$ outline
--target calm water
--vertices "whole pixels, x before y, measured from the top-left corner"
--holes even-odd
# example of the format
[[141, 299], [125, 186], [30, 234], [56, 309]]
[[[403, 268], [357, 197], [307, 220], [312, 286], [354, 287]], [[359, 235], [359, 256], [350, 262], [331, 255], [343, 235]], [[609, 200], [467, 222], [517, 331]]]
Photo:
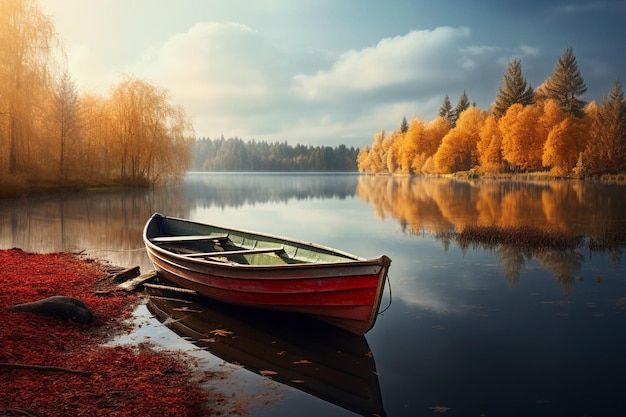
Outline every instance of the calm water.
[[[568, 231], [595, 243], [612, 231], [626, 231], [626, 187], [576, 182], [523, 183], [494, 181], [460, 182], [444, 179], [422, 179], [336, 175], [293, 175], [189, 174], [183, 186], [151, 190], [82, 194], [0, 201], [0, 248], [19, 247], [30, 252], [79, 251], [125, 266], [140, 265], [144, 273], [152, 269], [145, 256], [140, 235], [145, 221], [154, 211], [195, 220], [287, 236], [331, 246], [366, 257], [385, 254], [391, 257], [391, 305], [364, 338], [347, 338], [323, 326], [302, 334], [272, 315], [248, 321], [246, 312], [207, 308], [209, 322], [218, 317], [232, 329], [258, 357], [238, 358], [220, 344], [220, 337], [205, 340], [192, 352], [225, 378], [211, 388], [228, 394], [238, 409], [257, 416], [351, 416], [350, 405], [317, 398], [334, 389], [330, 380], [313, 392], [299, 375], [263, 377], [248, 370], [272, 366], [261, 361], [268, 350], [282, 356], [297, 351], [300, 358], [320, 367], [349, 362], [357, 375], [365, 369], [363, 389], [383, 402], [368, 411], [393, 416], [445, 415], [450, 416], [605, 416], [626, 415], [626, 404], [622, 401], [626, 380], [626, 272], [623, 247], [600, 251], [586, 244], [575, 250], [528, 252], [515, 247], [458, 247], [452, 232], [468, 225], [532, 226]], [[154, 319], [145, 305], [136, 311], [141, 326], [132, 337], [151, 340], [169, 348], [193, 346]], [[390, 296], [388, 291], [382, 304], [387, 306]]]

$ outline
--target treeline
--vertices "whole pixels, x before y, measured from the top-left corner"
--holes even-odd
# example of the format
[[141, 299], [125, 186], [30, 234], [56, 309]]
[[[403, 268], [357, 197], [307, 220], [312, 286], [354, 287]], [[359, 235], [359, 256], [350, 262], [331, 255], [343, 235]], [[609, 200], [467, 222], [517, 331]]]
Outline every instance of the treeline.
[[226, 139], [222, 137], [214, 140], [207, 138], [198, 139], [195, 143], [193, 152], [195, 159], [192, 169], [198, 171], [229, 172], [357, 172], [356, 158], [360, 149], [343, 145], [335, 147], [325, 146], [308, 146], [300, 145], [292, 146], [284, 142], [278, 142], [268, 143], [264, 141], [244, 141], [238, 137]]
[[428, 122], [414, 117], [409, 124], [404, 117], [399, 128], [391, 133], [381, 132], [375, 135], [373, 145], [362, 149], [358, 156], [358, 171], [370, 173], [440, 174], [468, 171], [478, 173], [496, 173], [549, 171], [552, 175], [581, 177], [592, 175], [626, 171], [626, 103], [621, 83], [617, 79], [612, 89], [599, 105], [594, 101], [587, 103], [581, 99], [587, 88], [578, 68], [572, 49], [568, 47], [559, 59], [552, 75], [534, 90], [522, 76], [521, 61], [517, 58], [510, 62], [503, 76], [503, 86], [499, 87], [494, 103], [489, 110], [482, 110], [471, 104], [464, 91], [454, 108], [446, 94], [437, 118]]
[[72, 182], [91, 183], [114, 182], [137, 185], [175, 181], [182, 178], [191, 162], [191, 145], [194, 134], [190, 121], [182, 108], [171, 104], [167, 91], [143, 80], [129, 76], [111, 89], [107, 97], [79, 93], [72, 78], [59, 58], [62, 54], [53, 21], [42, 12], [36, 0], [0, 0], [0, 182], [5, 187], [27, 182]]

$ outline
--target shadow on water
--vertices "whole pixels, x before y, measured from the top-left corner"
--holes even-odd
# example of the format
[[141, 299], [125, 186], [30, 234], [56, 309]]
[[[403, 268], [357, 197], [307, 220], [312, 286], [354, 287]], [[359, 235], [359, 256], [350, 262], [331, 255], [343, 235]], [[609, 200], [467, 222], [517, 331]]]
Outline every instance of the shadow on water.
[[374, 358], [366, 339], [314, 320], [299, 316], [232, 306], [201, 297], [149, 288], [150, 297], [146, 307], [158, 320], [181, 337], [197, 346], [230, 363], [237, 364], [254, 373], [292, 387], [345, 409], [364, 416], [385, 416]]

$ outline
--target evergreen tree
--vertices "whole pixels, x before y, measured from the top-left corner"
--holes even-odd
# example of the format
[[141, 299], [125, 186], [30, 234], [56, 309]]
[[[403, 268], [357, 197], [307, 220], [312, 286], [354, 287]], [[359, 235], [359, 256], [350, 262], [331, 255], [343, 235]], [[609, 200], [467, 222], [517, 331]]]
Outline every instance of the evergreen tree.
[[521, 61], [518, 59], [514, 59], [509, 64], [505, 71], [503, 78], [504, 88], [498, 86], [498, 91], [495, 104], [493, 109], [493, 113], [496, 118], [503, 116], [511, 105], [518, 103], [524, 106], [534, 103], [534, 93], [532, 88], [522, 76]]
[[466, 110], [470, 107], [470, 103], [465, 90], [460, 97], [455, 107], [451, 112], [449, 119], [453, 127], [455, 126], [457, 121], [459, 118], [461, 113]]
[[571, 47], [568, 47], [559, 59], [552, 75], [547, 79], [544, 87], [547, 98], [555, 100], [564, 112], [575, 115], [577, 117], [583, 117], [584, 114], [583, 109], [587, 103], [579, 98], [588, 90], [578, 68], [575, 56]]
[[440, 107], [438, 115], [443, 118], [450, 120], [451, 115], [452, 111], [452, 106], [448, 95], [446, 94], [441, 106]]
[[400, 128], [400, 133], [406, 133], [408, 130], [409, 126], [405, 116], [404, 116], [401, 123]]

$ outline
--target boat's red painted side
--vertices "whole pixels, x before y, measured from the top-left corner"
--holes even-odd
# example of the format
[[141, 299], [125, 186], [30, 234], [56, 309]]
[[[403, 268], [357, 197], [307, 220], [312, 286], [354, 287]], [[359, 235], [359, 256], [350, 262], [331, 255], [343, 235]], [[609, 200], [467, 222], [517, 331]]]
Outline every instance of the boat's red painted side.
[[338, 263], [309, 263], [255, 266], [226, 263], [188, 257], [173, 253], [152, 243], [144, 236], [148, 254], [157, 271], [167, 279], [184, 287], [192, 289], [207, 297], [225, 302], [268, 309], [308, 314], [346, 329], [354, 333], [363, 334], [373, 327], [378, 313], [390, 261], [386, 256], [368, 260], [358, 258]]

